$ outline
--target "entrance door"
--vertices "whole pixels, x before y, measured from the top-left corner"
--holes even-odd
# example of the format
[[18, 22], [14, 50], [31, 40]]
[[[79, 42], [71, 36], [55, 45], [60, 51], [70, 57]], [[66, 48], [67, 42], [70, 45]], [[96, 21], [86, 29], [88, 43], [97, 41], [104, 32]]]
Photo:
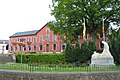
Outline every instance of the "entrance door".
[[49, 44], [46, 44], [46, 52], [49, 52]]

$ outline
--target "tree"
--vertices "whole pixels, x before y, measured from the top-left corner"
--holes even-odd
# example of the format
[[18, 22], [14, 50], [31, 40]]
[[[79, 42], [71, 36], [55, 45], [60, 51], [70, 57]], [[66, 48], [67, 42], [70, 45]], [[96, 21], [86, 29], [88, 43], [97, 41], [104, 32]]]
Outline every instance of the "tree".
[[52, 5], [50, 6], [51, 8], [52, 13], [51, 13], [56, 19], [56, 21], [54, 21], [50, 22], [50, 26], [53, 31], [57, 34], [60, 34], [62, 39], [65, 41], [72, 42], [76, 41], [77, 39], [77, 35], [81, 34], [83, 29], [82, 22], [83, 24], [83, 18], [85, 18], [86, 28], [87, 33], [93, 34], [95, 35], [97, 33], [101, 33], [102, 19], [103, 18], [104, 18], [105, 28], [106, 31], [109, 26], [108, 26], [110, 22], [115, 22], [120, 23], [120, 1], [118, 0], [52, 0]]
[[116, 31], [118, 32], [114, 31], [113, 31], [112, 35], [110, 37], [109, 43], [110, 47], [110, 51], [112, 55], [114, 58], [115, 63], [118, 65], [120, 65], [120, 30]]
[[84, 42], [81, 46], [81, 48], [79, 42], [76, 43], [76, 45], [72, 45], [69, 43], [67, 43], [66, 50], [65, 51], [65, 55], [67, 62], [71, 63], [75, 63], [76, 61], [80, 61], [80, 63], [88, 63], [86, 62], [90, 61], [91, 57], [93, 53], [96, 49], [95, 42], [94, 41], [90, 41], [88, 42]]

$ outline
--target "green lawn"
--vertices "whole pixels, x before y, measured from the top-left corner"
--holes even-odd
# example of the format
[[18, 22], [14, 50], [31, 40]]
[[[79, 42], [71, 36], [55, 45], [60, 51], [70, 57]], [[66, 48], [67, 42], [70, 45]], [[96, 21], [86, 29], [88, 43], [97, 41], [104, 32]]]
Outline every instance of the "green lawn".
[[23, 71], [38, 72], [85, 72], [100, 71], [119, 71], [120, 70], [120, 66], [108, 67], [91, 67], [87, 66], [83, 67], [77, 67], [73, 65], [54, 65], [48, 64], [48, 65], [34, 64], [35, 65], [31, 64], [33, 65], [27, 64], [13, 63], [8, 63], [4, 64], [0, 64], [0, 70], [16, 70]]

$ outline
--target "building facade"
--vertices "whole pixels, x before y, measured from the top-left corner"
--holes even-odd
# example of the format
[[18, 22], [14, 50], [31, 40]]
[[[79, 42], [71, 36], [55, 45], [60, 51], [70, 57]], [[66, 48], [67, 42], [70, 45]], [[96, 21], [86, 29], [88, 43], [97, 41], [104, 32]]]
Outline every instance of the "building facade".
[[[12, 53], [18, 52], [31, 53], [35, 52], [42, 53], [48, 53], [46, 52], [52, 53], [56, 53], [54, 52], [58, 53], [63, 52], [65, 50], [66, 44], [61, 40], [59, 35], [55, 35], [53, 31], [51, 30], [50, 29], [48, 25], [49, 24], [44, 25], [40, 30], [36, 30], [23, 32], [18, 32], [14, 34], [11, 37], [10, 35], [9, 52]], [[97, 48], [101, 47], [100, 46], [100, 40], [97, 40], [96, 43]], [[88, 40], [92, 39], [90, 35], [88, 33], [87, 35], [87, 40]], [[81, 45], [84, 41], [82, 38], [79, 41]]]
[[49, 52], [63, 52], [65, 48], [65, 42], [64, 44], [62, 40], [61, 40], [59, 35], [56, 35], [53, 33], [54, 32], [50, 30], [47, 24], [40, 29], [41, 30], [37, 30], [22, 32], [18, 32], [14, 34], [11, 36], [10, 37], [10, 41], [9, 52], [13, 52], [11, 53], [18, 52], [24, 52], [28, 53], [35, 52], [46, 52], [44, 53]]
[[7, 54], [8, 53], [9, 41], [10, 40], [0, 40], [0, 54]]

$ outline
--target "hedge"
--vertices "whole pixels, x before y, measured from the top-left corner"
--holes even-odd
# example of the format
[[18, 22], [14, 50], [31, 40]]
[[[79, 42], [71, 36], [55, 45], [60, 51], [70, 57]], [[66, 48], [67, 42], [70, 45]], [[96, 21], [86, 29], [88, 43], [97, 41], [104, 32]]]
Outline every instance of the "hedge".
[[66, 59], [65, 61], [65, 56], [63, 52], [62, 54], [16, 54], [16, 62], [19, 63], [21, 62], [21, 55], [22, 55], [22, 63], [35, 63], [48, 64], [59, 64], [63, 63], [61, 64], [65, 63]]

